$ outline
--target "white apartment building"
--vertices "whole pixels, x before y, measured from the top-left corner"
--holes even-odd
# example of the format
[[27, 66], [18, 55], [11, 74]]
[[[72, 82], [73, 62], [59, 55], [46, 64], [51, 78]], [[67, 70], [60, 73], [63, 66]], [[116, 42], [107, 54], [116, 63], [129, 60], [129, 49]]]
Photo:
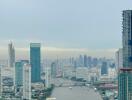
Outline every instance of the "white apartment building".
[[118, 69], [123, 67], [123, 51], [121, 47], [116, 53], [115, 56], [116, 56], [115, 60], [117, 71]]
[[28, 64], [24, 64], [23, 69], [23, 99], [30, 100], [31, 100], [31, 66]]

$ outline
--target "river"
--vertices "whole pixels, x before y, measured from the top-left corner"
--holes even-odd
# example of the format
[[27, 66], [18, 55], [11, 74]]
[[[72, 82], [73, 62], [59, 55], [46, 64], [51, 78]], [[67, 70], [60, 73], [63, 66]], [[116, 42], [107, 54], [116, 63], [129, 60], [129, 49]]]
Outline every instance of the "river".
[[72, 87], [72, 89], [71, 89], [67, 87], [56, 87], [53, 91], [52, 95], [50, 96], [57, 99], [55, 100], [102, 100], [101, 97], [98, 92], [96, 92], [92, 89], [88, 89], [88, 87]]

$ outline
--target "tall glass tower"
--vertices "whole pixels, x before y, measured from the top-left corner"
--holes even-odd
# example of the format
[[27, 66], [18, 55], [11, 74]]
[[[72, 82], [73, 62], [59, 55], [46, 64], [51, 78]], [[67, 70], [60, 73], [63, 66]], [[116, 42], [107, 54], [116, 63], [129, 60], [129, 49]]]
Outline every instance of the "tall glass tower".
[[127, 68], [125, 67], [132, 68], [132, 10], [126, 10], [124, 11], [123, 12], [123, 24], [122, 22], [123, 26], [122, 38], [123, 40], [123, 67]]
[[119, 72], [119, 74], [118, 81], [119, 79], [118, 86], [118, 98], [119, 96], [118, 100], [132, 100], [132, 68], [121, 68]]
[[41, 67], [40, 63], [41, 59], [40, 49], [41, 45], [40, 43], [30, 43], [30, 57], [31, 71], [31, 80], [33, 83], [36, 82], [40, 82], [40, 72], [41, 74], [40, 70], [41, 72]]
[[23, 73], [22, 75], [23, 71], [23, 65], [21, 61], [17, 61], [15, 64], [15, 84], [17, 87], [22, 86], [23, 82]]
[[119, 71], [118, 84], [118, 94], [119, 100], [132, 100], [132, 10], [124, 10], [123, 13], [123, 24], [122, 22], [123, 26], [122, 38], [123, 40], [123, 69], [122, 67]]
[[108, 69], [107, 62], [102, 62], [101, 71], [101, 75], [108, 75]]

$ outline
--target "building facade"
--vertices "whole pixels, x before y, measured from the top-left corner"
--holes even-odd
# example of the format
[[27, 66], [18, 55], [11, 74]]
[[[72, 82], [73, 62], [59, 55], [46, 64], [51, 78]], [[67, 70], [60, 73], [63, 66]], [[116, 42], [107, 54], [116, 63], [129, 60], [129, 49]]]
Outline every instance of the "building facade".
[[45, 85], [48, 89], [51, 85], [51, 68], [47, 67], [45, 69]]
[[132, 10], [127, 10], [123, 11], [123, 67], [129, 67], [130, 68], [131, 67], [132, 69]]
[[40, 43], [31, 43], [30, 46], [30, 57], [31, 71], [31, 81], [34, 82], [40, 82], [41, 78], [40, 80], [41, 68], [41, 63], [40, 65], [41, 58], [41, 54], [40, 47], [41, 49], [40, 45], [41, 47]]
[[88, 61], [87, 63], [88, 59], [87, 61], [87, 55], [84, 55], [84, 67], [88, 67]]
[[101, 71], [101, 75], [108, 75], [108, 69], [107, 62], [102, 62]]
[[18, 87], [23, 85], [23, 65], [21, 61], [19, 61], [15, 63], [15, 85]]
[[10, 67], [14, 67], [15, 61], [15, 51], [14, 47], [12, 43], [9, 43], [8, 46], [9, 58], [8, 64], [9, 62], [8, 66]]
[[0, 68], [1, 72], [1, 81], [0, 79], [1, 84], [0, 82], [1, 86], [0, 85], [1, 89], [1, 95], [4, 96], [10, 95], [13, 96], [11, 95], [15, 93], [14, 89], [15, 89], [14, 85], [15, 87], [15, 67], [2, 67]]
[[52, 78], [56, 78], [57, 72], [57, 64], [54, 62], [52, 62], [51, 65], [51, 76]]
[[132, 10], [126, 10], [124, 11], [123, 12], [123, 30], [122, 34], [123, 44], [123, 67], [124, 68], [120, 69], [118, 76], [118, 94], [119, 100], [132, 100]]
[[130, 68], [126, 68], [124, 69], [120, 69], [119, 74], [120, 74], [118, 78], [119, 82], [118, 83], [119, 99], [120, 100], [132, 100], [132, 69]]
[[25, 63], [23, 67], [23, 100], [31, 100], [31, 66], [30, 65]]
[[115, 61], [116, 67], [117, 70], [123, 67], [123, 51], [121, 47], [116, 53], [115, 55], [116, 57]]

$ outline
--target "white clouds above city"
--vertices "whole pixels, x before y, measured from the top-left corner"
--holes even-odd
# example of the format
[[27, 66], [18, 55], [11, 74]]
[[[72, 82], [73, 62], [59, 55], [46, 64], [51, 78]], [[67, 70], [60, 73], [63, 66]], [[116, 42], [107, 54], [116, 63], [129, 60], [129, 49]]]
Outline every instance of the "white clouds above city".
[[[43, 59], [48, 59], [48, 58], [52, 59], [53, 57], [53, 59], [60, 58], [75, 57], [80, 55], [81, 53], [82, 55], [87, 54], [88, 56], [101, 57], [114, 58], [115, 54], [115, 53], [117, 49], [95, 49], [97, 50], [93, 49], [92, 51], [92, 49], [88, 49], [84, 48], [83, 49], [75, 48], [65, 48], [49, 47], [41, 47], [41, 54], [43, 55], [41, 55]], [[21, 48], [15, 47], [16, 54], [16, 58], [19, 59], [29, 59], [30, 52], [29, 51], [30, 48]], [[8, 57], [8, 48], [6, 47], [0, 47], [0, 54], [1, 58], [0, 59], [7, 59]]]

